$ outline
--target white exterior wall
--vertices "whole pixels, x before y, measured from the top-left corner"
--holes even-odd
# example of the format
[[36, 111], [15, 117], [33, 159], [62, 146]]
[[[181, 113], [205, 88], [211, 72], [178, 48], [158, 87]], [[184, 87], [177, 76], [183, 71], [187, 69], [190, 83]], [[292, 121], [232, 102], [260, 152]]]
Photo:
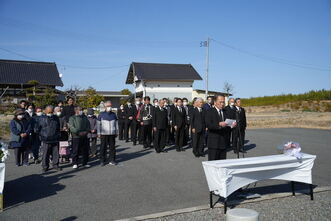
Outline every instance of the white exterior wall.
[[193, 81], [180, 81], [176, 82], [164, 81], [146, 81], [144, 82], [142, 81], [137, 83], [135, 87], [135, 92], [143, 92], [143, 96], [150, 96], [151, 99], [158, 98], [158, 99], [165, 98], [163, 97], [168, 98], [172, 100], [175, 97], [181, 97], [181, 98], [185, 97], [189, 100], [192, 100], [192, 96], [193, 88], [192, 90]]

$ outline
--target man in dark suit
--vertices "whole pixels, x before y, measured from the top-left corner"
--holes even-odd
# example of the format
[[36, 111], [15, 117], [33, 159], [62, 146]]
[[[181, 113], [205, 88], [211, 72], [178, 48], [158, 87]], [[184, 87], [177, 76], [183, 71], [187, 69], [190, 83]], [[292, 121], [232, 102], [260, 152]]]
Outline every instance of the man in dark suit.
[[233, 142], [234, 152], [237, 153], [238, 151], [243, 152], [244, 150], [245, 132], [247, 124], [245, 110], [242, 106], [241, 108], [241, 102], [240, 98], [236, 98], [235, 100], [236, 116], [236, 120], [238, 125], [233, 132], [233, 138], [234, 136]]
[[187, 145], [191, 138], [190, 135], [190, 117], [192, 112], [193, 106], [188, 103], [188, 99], [186, 98], [181, 99], [183, 100], [183, 107], [186, 113], [186, 126], [184, 138], [184, 146]]
[[206, 129], [205, 122], [205, 110], [203, 110], [202, 105], [203, 107], [203, 102], [202, 98], [197, 98], [195, 101], [194, 106], [196, 106], [192, 109], [190, 118], [190, 122], [192, 134], [192, 139], [193, 155], [197, 157], [204, 156], [204, 141], [205, 127]]
[[151, 147], [152, 139], [152, 120], [154, 108], [150, 103], [150, 98], [151, 97], [148, 96], [144, 97], [144, 104], [141, 108], [140, 115], [140, 121], [142, 130], [143, 140], [143, 144], [144, 148], [146, 148]]
[[154, 111], [152, 119], [153, 123], [154, 139], [153, 145], [157, 153], [163, 152], [167, 152], [164, 149], [164, 148], [166, 144], [166, 132], [168, 125], [168, 115], [167, 111], [164, 107], [164, 100], [160, 99], [162, 100], [159, 100], [158, 105], [157, 107], [154, 107]]
[[173, 125], [175, 132], [175, 137], [176, 149], [178, 152], [181, 151], [185, 151], [183, 148], [184, 140], [186, 125], [186, 112], [182, 105], [183, 103], [181, 98], [178, 98], [177, 100], [177, 104], [173, 111], [172, 120]]
[[[134, 115], [133, 108], [133, 104], [132, 106], [131, 101], [128, 101], [124, 108], [125, 120], [125, 127], [124, 138], [126, 142], [129, 142], [129, 133], [130, 129], [132, 132], [132, 123]], [[132, 139], [132, 135], [131, 133], [131, 137]]]
[[176, 96], [173, 100], [171, 105], [169, 105], [170, 109], [170, 127], [169, 140], [169, 144], [171, 144], [175, 142], [175, 130], [173, 126], [173, 122], [172, 122], [174, 111], [176, 107], [177, 99], [178, 99]]
[[136, 145], [137, 141], [139, 136], [138, 136], [141, 132], [141, 127], [140, 123], [137, 118], [138, 113], [142, 105], [141, 103], [141, 99], [142, 98], [138, 97], [135, 99], [135, 103], [132, 108], [132, 116], [133, 116], [131, 128], [131, 139], [133, 143], [133, 145]]
[[[228, 104], [225, 108], [230, 115], [231, 115], [230, 118], [232, 119], [236, 119], [236, 110], [237, 110], [235, 106], [235, 102], [234, 98], [230, 98]], [[232, 128], [230, 131], [230, 138], [231, 144], [234, 150], [233, 144], [234, 142], [234, 135], [233, 137], [234, 131], [237, 128]]]
[[[225, 97], [221, 95], [217, 95], [215, 99], [214, 107], [207, 110], [206, 117], [205, 116], [206, 125], [208, 129], [208, 139], [207, 143], [208, 149], [208, 159], [209, 161], [213, 160], [217, 160], [226, 159], [226, 150], [228, 147], [230, 142], [229, 133], [230, 128], [225, 122], [226, 119], [229, 119], [229, 113], [224, 109], [225, 105]], [[233, 126], [237, 125], [235, 122]]]
[[209, 96], [207, 97], [207, 101], [203, 106], [203, 107], [206, 111], [211, 108], [213, 107], [214, 101], [214, 97], [213, 96]]

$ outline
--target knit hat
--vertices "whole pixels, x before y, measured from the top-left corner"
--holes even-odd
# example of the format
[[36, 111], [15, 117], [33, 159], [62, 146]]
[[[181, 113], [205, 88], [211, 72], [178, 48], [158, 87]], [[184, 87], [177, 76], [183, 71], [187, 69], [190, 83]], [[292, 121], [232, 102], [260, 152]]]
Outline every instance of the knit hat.
[[15, 114], [16, 116], [22, 114], [26, 113], [21, 109], [17, 109], [15, 112]]
[[92, 108], [88, 108], [87, 111], [87, 115], [93, 115], [94, 114], [94, 110]]

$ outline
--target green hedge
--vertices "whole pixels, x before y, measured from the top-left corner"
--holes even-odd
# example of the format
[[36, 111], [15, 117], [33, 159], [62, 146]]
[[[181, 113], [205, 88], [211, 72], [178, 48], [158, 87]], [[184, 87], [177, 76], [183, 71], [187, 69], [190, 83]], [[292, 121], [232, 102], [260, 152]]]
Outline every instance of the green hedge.
[[299, 101], [312, 101], [327, 100], [331, 100], [331, 90], [327, 90], [323, 89], [324, 90], [311, 91], [301, 94], [286, 94], [273, 96], [255, 97], [249, 98], [245, 98], [241, 99], [244, 106], [258, 106], [277, 105]]

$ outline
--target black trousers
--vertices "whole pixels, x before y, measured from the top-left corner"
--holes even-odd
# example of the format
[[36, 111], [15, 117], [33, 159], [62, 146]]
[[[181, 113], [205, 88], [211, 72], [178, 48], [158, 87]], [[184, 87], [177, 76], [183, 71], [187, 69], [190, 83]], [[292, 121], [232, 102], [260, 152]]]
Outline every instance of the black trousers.
[[209, 147], [208, 152], [208, 161], [217, 160], [221, 160], [226, 159], [226, 155], [227, 153], [226, 149], [210, 149]]
[[160, 152], [165, 148], [166, 142], [166, 129], [156, 129], [158, 130], [154, 131], [154, 140], [153, 145], [155, 149], [155, 151], [159, 153]]
[[125, 131], [125, 122], [124, 120], [120, 120], [118, 121], [119, 133], [119, 140], [123, 140]]
[[243, 149], [244, 145], [245, 137], [245, 128], [235, 128], [232, 132], [232, 145], [234, 149], [235, 152], [238, 151], [238, 145], [240, 149]]
[[91, 154], [96, 155], [97, 151], [97, 137], [92, 137], [90, 138], [89, 139], [89, 149]]
[[139, 142], [139, 137], [140, 129], [141, 127], [140, 122], [136, 121], [138, 120], [134, 120], [132, 121], [131, 130], [131, 139], [133, 143], [136, 143], [138, 139]]
[[[100, 161], [103, 163], [105, 163], [109, 161], [111, 162], [115, 162], [116, 157], [115, 142], [115, 135], [101, 135], [101, 139], [100, 156]], [[109, 151], [109, 158], [107, 155], [108, 149]]]
[[82, 155], [83, 159], [82, 166], [83, 164], [83, 166], [87, 164], [89, 156], [89, 141], [86, 135], [85, 137], [73, 138], [72, 139], [72, 161], [73, 165], [78, 165], [79, 155]]
[[198, 132], [200, 133], [194, 132], [196, 133], [192, 133], [192, 144], [193, 154], [196, 156], [200, 156], [204, 154], [204, 141], [205, 137], [204, 132]]
[[143, 135], [143, 144], [144, 148], [146, 148], [151, 147], [152, 139], [152, 125], [150, 124], [146, 125], [142, 125]]
[[183, 147], [184, 142], [185, 130], [187, 128], [183, 127], [177, 127], [177, 129], [175, 135], [175, 142], [177, 150]]
[[28, 162], [29, 148], [27, 147], [17, 147], [19, 148], [15, 148], [14, 150], [16, 165], [22, 165], [22, 163], [27, 164]]
[[43, 155], [42, 156], [42, 168], [44, 169], [48, 169], [49, 167], [50, 156], [51, 156], [53, 169], [54, 168], [57, 168], [59, 164], [59, 144], [58, 142], [54, 143], [48, 143], [42, 142]]
[[[124, 139], [127, 141], [129, 141], [129, 131], [133, 129], [131, 129], [132, 125], [132, 120], [126, 120], [125, 122], [125, 126]], [[131, 133], [131, 137], [132, 139], [132, 135]]]

